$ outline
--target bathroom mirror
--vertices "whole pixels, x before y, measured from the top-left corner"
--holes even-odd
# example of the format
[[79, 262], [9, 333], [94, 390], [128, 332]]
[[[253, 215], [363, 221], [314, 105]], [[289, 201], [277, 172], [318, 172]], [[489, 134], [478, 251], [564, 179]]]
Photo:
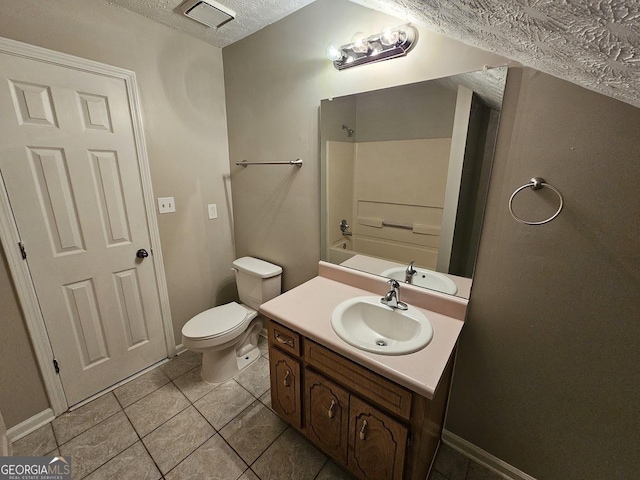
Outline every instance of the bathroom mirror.
[[[323, 260], [446, 293], [468, 298], [482, 223], [507, 71], [506, 66], [444, 78], [324, 100], [321, 104], [321, 256]], [[414, 268], [407, 271], [411, 261]]]

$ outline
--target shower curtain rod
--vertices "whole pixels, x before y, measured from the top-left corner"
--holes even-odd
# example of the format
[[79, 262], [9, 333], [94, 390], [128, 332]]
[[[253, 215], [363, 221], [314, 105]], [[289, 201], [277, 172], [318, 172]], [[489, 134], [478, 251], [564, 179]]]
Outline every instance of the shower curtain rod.
[[304, 161], [299, 158], [295, 160], [276, 162], [247, 162], [245, 159], [241, 162], [235, 162], [235, 165], [245, 167], [252, 165], [294, 165], [300, 168]]

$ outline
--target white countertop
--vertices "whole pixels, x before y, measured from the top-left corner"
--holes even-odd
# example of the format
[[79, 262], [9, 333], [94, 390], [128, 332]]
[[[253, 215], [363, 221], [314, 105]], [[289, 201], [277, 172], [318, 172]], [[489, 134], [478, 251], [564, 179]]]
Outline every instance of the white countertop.
[[[396, 356], [382, 355], [363, 351], [351, 346], [338, 337], [332, 329], [330, 320], [332, 311], [339, 303], [350, 298], [367, 295], [380, 295], [389, 288], [382, 278], [332, 265], [321, 263], [320, 273], [329, 270], [330, 275], [316, 277], [301, 285], [263, 304], [259, 309], [263, 314], [289, 328], [371, 370], [427, 398], [432, 398], [455, 346], [463, 325], [463, 321], [433, 310], [417, 307], [425, 314], [432, 324], [434, 332], [432, 341], [423, 349], [411, 354]], [[460, 299], [455, 299], [452, 313], [460, 318]], [[373, 288], [368, 291], [352, 285], [364, 283]], [[412, 292], [411, 297], [418, 295], [434, 295], [426, 289], [424, 294]], [[437, 309], [442, 311], [443, 296], [438, 296], [437, 300], [440, 304]], [[340, 281], [326, 277], [339, 277]], [[429, 304], [429, 297], [422, 304]]]

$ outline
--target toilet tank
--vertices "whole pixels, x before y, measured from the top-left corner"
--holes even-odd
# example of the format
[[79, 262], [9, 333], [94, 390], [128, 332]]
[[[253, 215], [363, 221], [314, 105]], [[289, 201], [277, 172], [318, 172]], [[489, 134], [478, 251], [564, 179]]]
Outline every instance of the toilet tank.
[[240, 301], [253, 309], [258, 310], [260, 305], [277, 296], [281, 293], [281, 280], [282, 268], [278, 266], [253, 257], [243, 257], [233, 261], [233, 268], [235, 272], [238, 292]]

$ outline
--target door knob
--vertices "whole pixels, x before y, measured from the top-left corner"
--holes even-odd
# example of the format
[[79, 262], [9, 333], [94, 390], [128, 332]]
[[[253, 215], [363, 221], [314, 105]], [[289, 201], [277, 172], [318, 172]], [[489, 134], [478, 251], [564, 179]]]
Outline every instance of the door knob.
[[139, 249], [136, 253], [136, 257], [142, 259], [143, 259], [149, 256], [148, 252], [144, 249]]

